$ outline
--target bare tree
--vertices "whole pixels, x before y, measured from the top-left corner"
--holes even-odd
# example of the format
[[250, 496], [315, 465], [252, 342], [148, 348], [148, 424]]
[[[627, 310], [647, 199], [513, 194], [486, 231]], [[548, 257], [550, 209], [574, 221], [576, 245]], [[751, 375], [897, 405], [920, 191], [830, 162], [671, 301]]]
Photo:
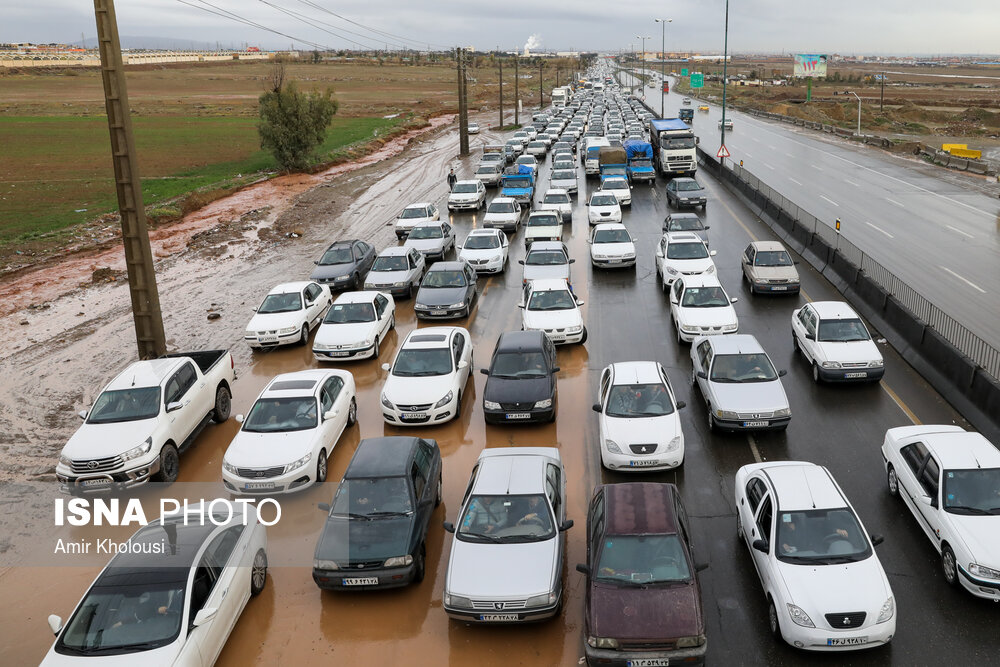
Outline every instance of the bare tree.
[[272, 92], [277, 93], [283, 90], [285, 75], [285, 63], [277, 59], [273, 64], [272, 68], [265, 82], [265, 88], [266, 92]]

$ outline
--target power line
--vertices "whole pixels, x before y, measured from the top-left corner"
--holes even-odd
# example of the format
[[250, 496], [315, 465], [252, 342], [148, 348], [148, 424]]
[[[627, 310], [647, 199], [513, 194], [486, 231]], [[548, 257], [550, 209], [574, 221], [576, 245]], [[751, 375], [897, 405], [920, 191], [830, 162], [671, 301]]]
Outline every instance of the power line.
[[417, 40], [387, 32], [379, 29], [368, 26], [332, 11], [310, 0], [298, 0], [302, 3], [346, 21], [367, 31], [420, 45], [435, 46], [444, 49], [450, 49], [451, 47], [447, 45], [433, 43], [422, 40]]
[[293, 36], [266, 26], [214, 5], [204, 0], [197, 0], [211, 9], [197, 5], [186, 0], [177, 0], [179, 3], [187, 5], [196, 9], [222, 17], [248, 26], [253, 27], [297, 41], [319, 49], [328, 50], [336, 50], [328, 45], [321, 44], [302, 38]]
[[[334, 28], [333, 25], [307, 16], [289, 9], [281, 7], [266, 0], [259, 0], [259, 2], [296, 19], [316, 29], [349, 42], [364, 49], [379, 50], [379, 45], [374, 46], [356, 41], [337, 32], [320, 27], [317, 23]], [[344, 30], [364, 39], [372, 39], [364, 35], [361, 35], [352, 31]], [[393, 46], [404, 46], [394, 43]]]

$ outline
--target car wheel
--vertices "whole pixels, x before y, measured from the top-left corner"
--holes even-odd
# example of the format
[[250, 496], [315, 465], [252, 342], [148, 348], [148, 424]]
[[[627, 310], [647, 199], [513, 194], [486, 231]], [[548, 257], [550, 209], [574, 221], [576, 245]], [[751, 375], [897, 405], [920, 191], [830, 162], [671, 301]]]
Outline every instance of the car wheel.
[[251, 572], [251, 596], [254, 597], [260, 594], [265, 588], [267, 572], [267, 556], [264, 549], [259, 549], [255, 555]]
[[455, 412], [455, 418], [457, 419], [461, 417], [462, 411], [462, 393], [459, 389], [456, 405]]
[[769, 629], [773, 637], [777, 639], [783, 639], [781, 632], [777, 611], [773, 599], [769, 599], [768, 617]]
[[583, 334], [580, 341], [580, 344], [585, 344], [588, 338], [588, 331], [585, 326], [583, 329]]
[[437, 487], [435, 501], [435, 507], [439, 506], [443, 499], [443, 487], [441, 474], [439, 472], [439, 477], [437, 483]]
[[945, 580], [950, 586], [958, 586], [958, 574], [955, 556], [952, 550], [949, 546], [945, 545], [942, 550], [941, 559], [942, 568]]
[[891, 496], [898, 496], [899, 490], [898, 478], [893, 466], [890, 463], [887, 470], [887, 484], [888, 490]]
[[218, 424], [227, 421], [230, 415], [231, 409], [231, 391], [226, 387], [221, 385], [217, 388], [215, 404], [213, 412], [213, 421]]
[[684, 341], [683, 340], [679, 326], [675, 319], [673, 321], [674, 329], [675, 327], [676, 338], [678, 345], [682, 345]]
[[416, 284], [411, 283], [409, 287], [408, 296], [408, 298], [412, 300], [414, 298], [418, 288], [418, 285]]
[[352, 281], [353, 289], [360, 290], [363, 286], [363, 284], [360, 276], [358, 273], [354, 273]]
[[356, 398], [352, 398], [351, 401], [348, 412], [347, 422], [347, 426], [352, 426], [357, 423], [357, 407]]
[[796, 335], [795, 334], [794, 329], [792, 332], [792, 343], [793, 351], [796, 352], [800, 351], [800, 346]]
[[303, 346], [308, 345], [309, 331], [309, 327], [307, 323], [303, 325], [300, 334], [299, 344]]
[[371, 358], [376, 359], [379, 357], [380, 349], [380, 341], [377, 335], [374, 342], [373, 354]]
[[743, 529], [742, 524], [739, 518], [739, 515], [737, 515], [736, 522], [737, 523], [736, 530], [736, 534], [738, 539], [743, 540], [744, 536], [744, 532]]
[[317, 483], [322, 483], [326, 481], [328, 469], [327, 453], [325, 449], [322, 449], [317, 459], [315, 481]]
[[425, 546], [422, 542], [414, 560], [414, 571], [413, 582], [418, 583], [422, 582], [425, 576], [426, 556], [426, 551]]
[[173, 444], [167, 443], [161, 449], [159, 460], [160, 469], [156, 476], [155, 481], [169, 484], [174, 482], [177, 478], [179, 474], [179, 456], [176, 448]]
[[707, 416], [708, 428], [710, 432], [715, 431], [717, 427], [716, 422], [714, 416], [712, 412], [712, 408], [709, 403], [707, 406]]
[[812, 365], [812, 374], [814, 382], [818, 384], [821, 382], [821, 377], [820, 377], [818, 364], [814, 362]]

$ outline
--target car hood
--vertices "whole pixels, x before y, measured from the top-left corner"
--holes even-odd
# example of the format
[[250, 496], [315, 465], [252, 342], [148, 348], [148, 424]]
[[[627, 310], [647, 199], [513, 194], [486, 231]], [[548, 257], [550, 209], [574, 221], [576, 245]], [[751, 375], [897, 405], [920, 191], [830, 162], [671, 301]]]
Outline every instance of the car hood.
[[484, 217], [484, 222], [494, 222], [498, 221], [503, 222], [516, 220], [519, 218], [519, 214], [514, 212], [508, 213], [497, 213], [486, 213]]
[[825, 359], [843, 362], [866, 362], [883, 358], [877, 347], [871, 339], [862, 341], [840, 342], [821, 342], [817, 344]]
[[438, 376], [404, 377], [389, 374], [383, 388], [383, 393], [392, 403], [405, 405], [431, 403], [441, 400], [455, 384], [453, 374]]
[[540, 236], [544, 237], [561, 236], [563, 227], [561, 223], [560, 224], [550, 225], [539, 225], [527, 226], [524, 228], [525, 232], [525, 237], [528, 238]]
[[728, 324], [736, 324], [738, 320], [735, 310], [730, 304], [726, 306], [712, 307], [692, 307], [678, 308], [678, 313], [681, 323], [690, 326], [720, 326]]
[[84, 460], [114, 456], [140, 445], [155, 431], [158, 419], [153, 419], [103, 424], [83, 424], [70, 438], [62, 450], [61, 455], [74, 460]]
[[171, 644], [150, 650], [117, 655], [109, 655], [97, 654], [93, 656], [86, 656], [64, 655], [58, 653], [52, 648], [40, 664], [41, 667], [77, 667], [99, 663], [103, 667], [131, 667], [137, 664], [141, 664], [145, 667], [169, 667], [175, 664], [177, 657], [184, 645], [184, 641], [180, 637]]
[[[967, 547], [975, 562], [994, 569], [1000, 569], [1000, 515], [982, 516], [972, 516], [949, 514], [948, 516], [955, 530]], [[967, 568], [969, 563], [961, 563], [962, 568]]]
[[778, 562], [778, 571], [788, 593], [789, 601], [803, 609], [819, 627], [826, 624], [824, 614], [863, 611], [867, 612], [866, 624], [875, 620], [887, 598], [892, 594], [890, 587], [877, 557], [873, 555], [863, 561], [845, 564], [808, 566]]
[[357, 267], [356, 263], [347, 263], [343, 264], [316, 265], [310, 276], [311, 280], [323, 280], [351, 274]]
[[525, 265], [523, 271], [523, 279], [527, 280], [531, 280], [543, 278], [564, 278], [569, 279], [570, 275], [569, 264], [561, 264], [559, 265]]
[[297, 460], [312, 451], [313, 439], [319, 429], [310, 429], [301, 431], [270, 433], [262, 433], [239, 431], [228, 447], [223, 459], [231, 465], [238, 467], [250, 467], [254, 468], [283, 466]]
[[523, 403], [534, 402], [553, 397], [554, 391], [554, 385], [551, 374], [546, 376], [515, 379], [490, 376], [487, 379], [483, 396], [487, 400], [503, 403]]
[[621, 447], [633, 444], [645, 444], [654, 443], [665, 446], [674, 437], [682, 434], [678, 413], [676, 410], [671, 414], [658, 417], [638, 418], [628, 418], [608, 417], [602, 413], [600, 417], [603, 423], [605, 437], [614, 441]]
[[572, 210], [572, 203], [566, 202], [568, 203], [545, 203], [541, 204], [538, 210], [544, 211], [549, 210], [555, 211]]
[[391, 284], [397, 282], [404, 282], [408, 280], [409, 276], [409, 271], [405, 270], [397, 271], [370, 271], [367, 275], [365, 282], [367, 284]]
[[291, 326], [297, 326], [302, 318], [303, 311], [298, 310], [289, 312], [264, 314], [255, 314], [246, 326], [246, 330], [257, 331], [275, 330]]
[[466, 293], [466, 287], [421, 287], [417, 293], [415, 304], [419, 305], [436, 306], [445, 306], [464, 301]]
[[620, 208], [615, 206], [597, 206], [591, 205], [589, 208], [590, 212], [597, 216], [605, 213], [612, 214], [616, 212], [620, 212]]
[[594, 254], [608, 255], [613, 256], [621, 256], [631, 254], [635, 254], [635, 248], [634, 243], [622, 242], [624, 243], [596, 243], [592, 245]]
[[322, 324], [317, 331], [313, 344], [334, 345], [359, 344], [374, 336], [378, 330], [378, 321], [358, 323]]
[[682, 260], [670, 259], [665, 260], [666, 266], [671, 267], [678, 271], [685, 273], [703, 273], [709, 269], [714, 263], [710, 257], [700, 259], [686, 259]]
[[479, 193], [466, 193], [450, 192], [448, 199], [451, 201], [471, 201], [479, 199]]
[[315, 550], [315, 558], [340, 562], [375, 561], [406, 555], [410, 548], [410, 536], [416, 522], [416, 513], [405, 516], [391, 517], [370, 520], [328, 516]]
[[799, 280], [797, 270], [793, 267], [775, 267], [753, 266], [754, 272], [757, 277], [763, 279], [783, 279], [797, 281]]
[[437, 250], [444, 247], [448, 240], [447, 238], [419, 239], [414, 239], [410, 238], [405, 242], [404, 247], [417, 249], [418, 251]]
[[505, 544], [465, 542], [457, 538], [453, 539], [445, 589], [451, 594], [478, 599], [498, 599], [523, 598], [546, 593], [552, 589], [554, 580], [559, 574], [556, 569], [561, 541], [558, 535], [546, 541], [515, 544]]
[[503, 256], [503, 250], [500, 248], [493, 248], [489, 249], [462, 249], [459, 254], [459, 259], [474, 260], [485, 260], [498, 259]]
[[788, 407], [788, 402], [780, 380], [766, 382], [744, 383], [724, 383], [712, 382], [711, 386], [714, 396], [712, 408], [740, 412], [762, 412], [775, 410]]
[[677, 197], [681, 199], [697, 199], [705, 197], [705, 190], [681, 191], [680, 190], [676, 192]]
[[590, 583], [590, 602], [587, 610], [588, 634], [592, 636], [605, 637], [621, 640], [660, 640], [704, 634], [704, 623], [700, 595], [697, 587], [694, 583], [667, 585], [652, 585], [645, 588], [631, 587], [621, 587], [598, 581]]
[[524, 309], [523, 323], [526, 329], [544, 329], [561, 328], [579, 326], [583, 324], [582, 314], [578, 308], [573, 309], [549, 311], [535, 311]]

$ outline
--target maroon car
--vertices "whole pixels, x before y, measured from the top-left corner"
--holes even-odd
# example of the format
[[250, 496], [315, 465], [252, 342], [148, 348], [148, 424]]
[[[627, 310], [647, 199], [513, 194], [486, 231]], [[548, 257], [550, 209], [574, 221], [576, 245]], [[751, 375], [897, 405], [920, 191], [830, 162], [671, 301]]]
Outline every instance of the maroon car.
[[676, 486], [665, 483], [622, 483], [598, 486], [589, 507], [587, 565], [577, 565], [577, 570], [587, 575], [585, 652], [589, 665], [614, 665], [648, 667], [703, 664], [707, 647], [700, 591], [696, 573], [705, 566], [695, 565], [690, 545], [690, 526]]

